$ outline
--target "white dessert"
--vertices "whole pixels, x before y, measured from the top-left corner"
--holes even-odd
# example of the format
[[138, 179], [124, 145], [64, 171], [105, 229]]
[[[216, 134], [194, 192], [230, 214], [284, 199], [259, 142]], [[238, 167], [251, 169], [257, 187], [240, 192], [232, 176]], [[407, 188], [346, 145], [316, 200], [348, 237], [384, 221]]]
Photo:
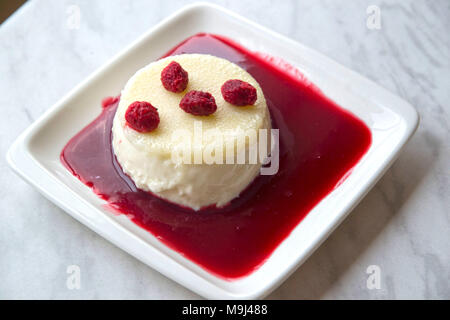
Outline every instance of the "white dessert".
[[[271, 128], [270, 116], [262, 90], [254, 78], [243, 69], [227, 60], [208, 55], [194, 54], [186, 54], [177, 56], [171, 56], [152, 63], [138, 71], [127, 83], [121, 94], [120, 102], [114, 119], [112, 131], [113, 137], [112, 143], [115, 154], [123, 170], [134, 182], [138, 188], [151, 192], [157, 196], [174, 203], [197, 210], [210, 205], [223, 206], [239, 195], [259, 174], [262, 160], [258, 159], [257, 163], [249, 163], [248, 158], [245, 164], [226, 164], [226, 143], [248, 132]], [[174, 140], [174, 132], [180, 129], [184, 130], [186, 138], [192, 141], [192, 152], [214, 147], [223, 150], [223, 164], [218, 163], [208, 164], [204, 162], [200, 164], [173, 162], [173, 151], [180, 146], [179, 141]], [[147, 101], [157, 108], [160, 118], [158, 129], [148, 133], [141, 133], [134, 130], [126, 124], [125, 113], [129, 105], [136, 101]], [[241, 107], [233, 106], [224, 100], [221, 93], [221, 87], [224, 82], [231, 79], [238, 79], [249, 83], [257, 89], [257, 100], [254, 105]], [[184, 94], [191, 90], [207, 91], [214, 96], [218, 110], [210, 116], [195, 116], [182, 111], [179, 104]], [[166, 90], [160, 81], [161, 72], [172, 60], [177, 62], [189, 73], [189, 85], [183, 93], [174, 93]], [[199, 127], [199, 120], [204, 133], [211, 129], [228, 134], [226, 139], [215, 139], [210, 137], [203, 137], [200, 142], [194, 138], [194, 126]], [[234, 144], [234, 152], [248, 152], [250, 146], [248, 142], [242, 145]]]

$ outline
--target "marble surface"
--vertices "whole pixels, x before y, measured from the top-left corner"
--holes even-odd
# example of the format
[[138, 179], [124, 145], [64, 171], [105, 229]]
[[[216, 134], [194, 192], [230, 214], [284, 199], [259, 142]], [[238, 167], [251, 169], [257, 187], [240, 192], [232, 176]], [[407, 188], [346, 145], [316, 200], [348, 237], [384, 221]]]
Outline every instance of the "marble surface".
[[[395, 163], [374, 188], [320, 248], [283, 284], [268, 297], [279, 299], [379, 299], [396, 298], [419, 299], [450, 299], [450, 152], [449, 143], [450, 105], [450, 2], [446, 0], [427, 1], [419, 0], [395, 1], [364, 0], [352, 1], [317, 0], [303, 1], [257, 1], [215, 1], [229, 8], [319, 51], [368, 77], [412, 103], [420, 113], [421, 122], [418, 130]], [[190, 1], [120, 1], [36, 0], [29, 2], [0, 27], [0, 178], [1, 221], [0, 226], [0, 298], [35, 299], [133, 299], [196, 299], [200, 297], [161, 275], [114, 246], [63, 212], [15, 175], [6, 164], [5, 154], [14, 139], [31, 123], [63, 95], [126, 45], [163, 18]], [[81, 289], [69, 290], [66, 285], [68, 265], [78, 265], [81, 271]], [[381, 11], [381, 29], [370, 30], [366, 26], [368, 5], [377, 5]], [[379, 266], [381, 273], [380, 289], [368, 290], [366, 269], [371, 265]], [[74, 4], [80, 10], [79, 29], [70, 19]]]

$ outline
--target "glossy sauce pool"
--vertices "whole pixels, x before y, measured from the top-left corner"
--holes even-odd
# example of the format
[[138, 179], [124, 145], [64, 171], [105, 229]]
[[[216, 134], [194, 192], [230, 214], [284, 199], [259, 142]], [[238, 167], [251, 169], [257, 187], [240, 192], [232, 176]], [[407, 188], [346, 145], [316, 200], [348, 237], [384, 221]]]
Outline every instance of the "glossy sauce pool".
[[229, 279], [245, 276], [261, 265], [317, 203], [335, 188], [338, 183], [356, 164], [369, 148], [371, 141], [371, 132], [364, 123], [332, 102], [306, 81], [288, 74], [261, 57], [222, 37], [209, 34], [198, 34], [184, 41], [167, 54], [198, 53], [210, 54], [230, 60], [247, 70], [261, 85], [270, 110], [274, 127], [280, 129], [280, 168], [276, 175], [258, 177], [241, 195], [225, 208], [195, 212], [179, 208], [136, 188], [130, 178], [123, 173], [115, 158], [111, 145], [111, 127], [117, 104], [113, 101], [105, 106], [100, 116], [69, 141], [61, 153], [61, 161], [76, 177], [89, 186], [117, 212], [125, 214], [136, 224], [147, 230], [167, 245], [210, 272]]

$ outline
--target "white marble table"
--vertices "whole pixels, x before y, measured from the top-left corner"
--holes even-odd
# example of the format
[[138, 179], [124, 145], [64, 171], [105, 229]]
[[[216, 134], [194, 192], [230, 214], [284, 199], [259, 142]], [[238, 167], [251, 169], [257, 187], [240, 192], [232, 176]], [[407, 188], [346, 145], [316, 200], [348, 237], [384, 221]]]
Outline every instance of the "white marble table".
[[[278, 289], [268, 297], [279, 299], [320, 299], [450, 298], [450, 136], [449, 132], [450, 118], [450, 4], [449, 0], [433, 1], [412, 0], [406, 1], [273, 1], [216, 1], [227, 7], [321, 52], [370, 78], [409, 101], [417, 108], [421, 117], [421, 126], [393, 166], [329, 239]], [[189, 1], [122, 1], [36, 0], [28, 3], [0, 27], [0, 194], [1, 212], [0, 235], [0, 298], [63, 299], [101, 298], [140, 299], [198, 299], [197, 295], [171, 281], [114, 246], [73, 219], [16, 176], [8, 167], [4, 157], [13, 140], [35, 119], [80, 81], [151, 26]], [[381, 29], [370, 30], [366, 27], [367, 7], [374, 3], [381, 9]], [[69, 290], [66, 286], [68, 265], [78, 265], [81, 270], [81, 290]], [[379, 265], [381, 273], [381, 289], [368, 290], [366, 268], [371, 265]], [[79, 29], [69, 20], [72, 4], [81, 10]]]

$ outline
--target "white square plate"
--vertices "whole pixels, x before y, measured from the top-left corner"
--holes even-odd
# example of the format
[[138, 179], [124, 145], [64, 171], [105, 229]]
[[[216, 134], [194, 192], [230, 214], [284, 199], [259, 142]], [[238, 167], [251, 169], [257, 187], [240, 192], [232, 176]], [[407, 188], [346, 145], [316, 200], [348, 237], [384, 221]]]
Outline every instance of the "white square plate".
[[[45, 196], [87, 226], [129, 253], [163, 274], [204, 297], [220, 299], [242, 299], [261, 298], [268, 294], [294, 271], [316, 249], [347, 215], [383, 174], [418, 126], [418, 116], [415, 110], [406, 102], [370, 81], [316, 52], [222, 8], [213, 5], [201, 3], [185, 7], [156, 26], [79, 85], [48, 111], [19, 137], [8, 152], [8, 162], [17, 173], [34, 186]], [[62, 149], [68, 140], [94, 119], [100, 112], [99, 102], [105, 97], [119, 93], [128, 79], [138, 69], [157, 59], [184, 39], [199, 32], [215, 33], [231, 38], [248, 48], [283, 58], [298, 68], [331, 99], [363, 120], [371, 130], [373, 139], [371, 147], [346, 180], [315, 207], [281, 244], [261, 267], [249, 275], [234, 281], [229, 281], [216, 277], [163, 244], [150, 234], [129, 221], [124, 215], [114, 216], [103, 207], [105, 203], [63, 167], [59, 158]]]

